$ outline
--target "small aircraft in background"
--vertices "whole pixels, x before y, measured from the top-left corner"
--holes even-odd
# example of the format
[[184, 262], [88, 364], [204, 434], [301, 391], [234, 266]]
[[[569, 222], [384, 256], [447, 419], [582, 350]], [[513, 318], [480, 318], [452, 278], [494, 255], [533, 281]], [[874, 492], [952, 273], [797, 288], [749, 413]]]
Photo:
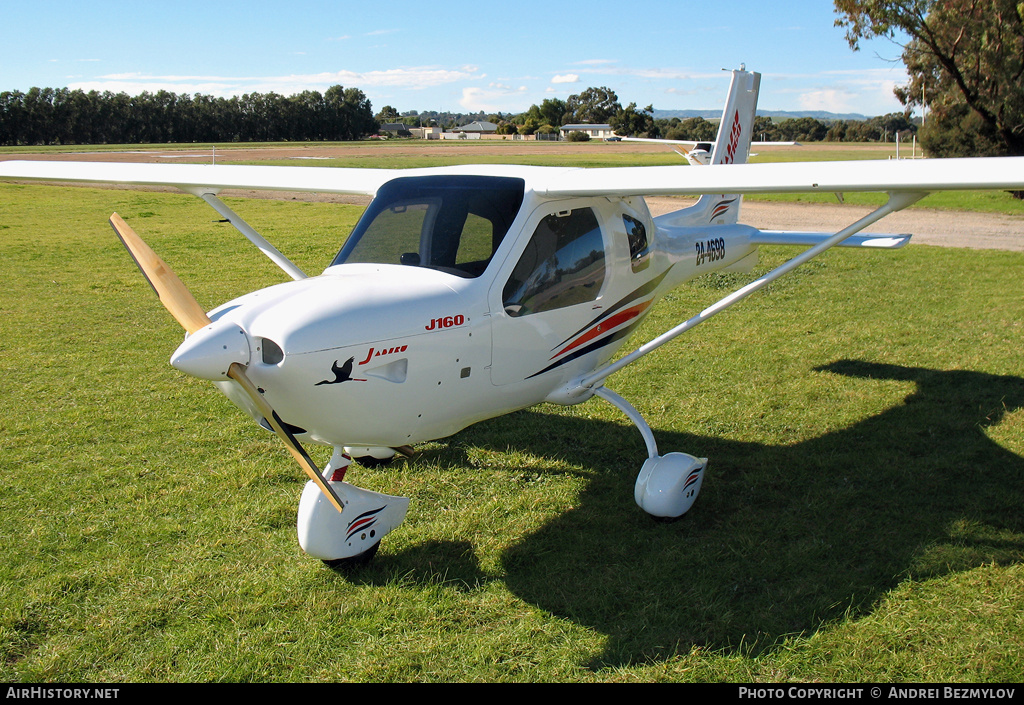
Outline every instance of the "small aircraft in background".
[[[700, 166], [711, 164], [713, 160], [714, 144], [709, 142], [655, 138], [621, 137], [622, 141], [642, 142], [668, 145], [678, 154], [686, 159], [691, 165]], [[750, 147], [769, 146], [801, 146], [799, 142], [793, 141], [752, 141]], [[673, 145], [688, 147], [688, 149], [679, 149]], [[747, 157], [757, 156], [751, 152]]]
[[[949, 189], [1024, 189], [1024, 158], [747, 164], [760, 75], [734, 70], [719, 130], [705, 166], [574, 168], [480, 165], [405, 170], [172, 164], [0, 161], [0, 178], [173, 186], [204, 199], [294, 280], [253, 292], [205, 312], [171, 270], [115, 213], [110, 222], [168, 310], [188, 333], [170, 363], [187, 374], [209, 380], [256, 422], [279, 435], [310, 479], [299, 501], [298, 531], [301, 548], [331, 565], [367, 560], [383, 538], [403, 521], [410, 500], [359, 489], [343, 479], [352, 457], [383, 462], [419, 443], [450, 436], [471, 424], [543, 402], [572, 406], [597, 395], [620, 409], [640, 431], [648, 450], [635, 483], [634, 501], [653, 517], [678, 518], [691, 508], [703, 483], [708, 460], [678, 451], [660, 455], [651, 427], [629, 403], [604, 385], [608, 377], [833, 246], [898, 248], [909, 236], [859, 235], [876, 221], [919, 200], [930, 191]], [[231, 188], [359, 194], [374, 197], [335, 258], [320, 275], [307, 276], [216, 196]], [[761, 230], [738, 222], [744, 193], [879, 191], [889, 194], [887, 203], [837, 233], [801, 233]], [[659, 299], [682, 282], [712, 271], [751, 271], [764, 244], [803, 245], [808, 249], [624, 356], [614, 357]], [[654, 218], [643, 200], [646, 195], [700, 195], [697, 204]], [[334, 453], [325, 468], [317, 468], [303, 448], [305, 441], [331, 446]]]

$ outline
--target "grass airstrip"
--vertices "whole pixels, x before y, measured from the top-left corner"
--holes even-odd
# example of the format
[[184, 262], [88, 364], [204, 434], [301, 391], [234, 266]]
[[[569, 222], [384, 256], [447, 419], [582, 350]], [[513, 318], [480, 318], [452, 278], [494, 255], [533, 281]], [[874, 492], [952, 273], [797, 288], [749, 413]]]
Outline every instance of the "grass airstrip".
[[[1022, 682], [1024, 668], [1024, 253], [911, 246], [896, 252], [831, 251], [609, 381], [650, 420], [662, 452], [681, 450], [712, 459], [700, 499], [683, 521], [655, 524], [633, 504], [632, 487], [645, 451], [639, 434], [619, 412], [596, 399], [572, 408], [543, 406], [479, 424], [384, 468], [351, 470], [355, 484], [413, 498], [407, 522], [386, 539], [371, 565], [341, 574], [302, 554], [295, 537], [294, 516], [303, 478], [277, 439], [256, 427], [209, 384], [184, 376], [165, 362], [182, 337], [105, 222], [117, 210], [169, 262], [207, 308], [284, 276], [196, 198], [168, 193], [0, 183], [0, 389], [0, 681], [98, 682], [149, 681], [963, 681]], [[232, 199], [229, 204], [308, 272], [317, 272], [332, 258], [361, 210], [331, 203]], [[634, 341], [646, 340], [793, 253], [769, 247], [755, 274], [709, 276], [677, 289], [652, 312]]]

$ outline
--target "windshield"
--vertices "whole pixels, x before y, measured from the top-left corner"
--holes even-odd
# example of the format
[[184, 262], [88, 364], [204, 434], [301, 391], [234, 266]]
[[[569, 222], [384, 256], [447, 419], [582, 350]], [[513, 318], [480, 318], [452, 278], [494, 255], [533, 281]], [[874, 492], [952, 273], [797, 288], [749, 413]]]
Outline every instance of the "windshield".
[[435, 268], [464, 277], [476, 277], [482, 273], [516, 217], [524, 197], [525, 182], [519, 178], [478, 176], [400, 177], [384, 185], [370, 204], [332, 264], [353, 263], [399, 264]]

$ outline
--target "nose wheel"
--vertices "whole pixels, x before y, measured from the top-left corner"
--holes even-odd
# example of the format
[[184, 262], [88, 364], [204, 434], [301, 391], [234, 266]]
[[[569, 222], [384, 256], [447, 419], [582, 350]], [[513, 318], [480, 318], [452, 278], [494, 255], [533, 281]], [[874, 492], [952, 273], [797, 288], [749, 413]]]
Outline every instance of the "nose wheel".
[[348, 570], [368, 565], [372, 560], [378, 551], [380, 546], [380, 540], [361, 553], [354, 556], [335, 559], [323, 559], [322, 562], [327, 566], [333, 570], [342, 571]]
[[355, 487], [342, 479], [351, 459], [341, 447], [336, 447], [331, 459], [323, 473], [323, 479], [340, 499], [344, 510], [337, 512], [313, 481], [306, 483], [300, 500], [297, 519], [297, 530], [300, 547], [308, 554], [323, 561], [326, 565], [336, 569], [356, 566], [369, 562], [378, 551], [381, 539], [400, 525], [404, 519], [409, 505], [409, 498], [387, 495]]

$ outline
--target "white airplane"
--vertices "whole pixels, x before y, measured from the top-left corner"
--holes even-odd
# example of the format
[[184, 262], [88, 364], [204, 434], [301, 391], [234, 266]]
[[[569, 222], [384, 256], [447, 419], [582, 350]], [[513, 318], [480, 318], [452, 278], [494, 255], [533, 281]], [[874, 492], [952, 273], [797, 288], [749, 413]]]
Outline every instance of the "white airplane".
[[[170, 360], [182, 372], [213, 381], [238, 407], [281, 436], [310, 479], [302, 493], [298, 514], [298, 539], [305, 552], [333, 566], [370, 559], [384, 536], [402, 523], [410, 500], [360, 489], [343, 480], [352, 457], [384, 460], [421, 442], [447, 437], [476, 422], [544, 402], [572, 405], [598, 395], [624, 412], [640, 431], [648, 453], [635, 484], [635, 502], [654, 517], [677, 518], [691, 508], [704, 480], [707, 459], [678, 452], [660, 454], [651, 428], [629, 403], [604, 385], [611, 375], [833, 246], [901, 247], [908, 237], [856, 235], [880, 219], [940, 189], [1024, 189], [1024, 158], [762, 164], [747, 164], [760, 74], [734, 70], [711, 165], [585, 169], [482, 165], [407, 170], [0, 161], [0, 178], [175, 186], [206, 200], [295, 280], [256, 291], [205, 312], [172, 272], [115, 213], [110, 222], [163, 302], [189, 334]], [[374, 198], [335, 258], [320, 275], [307, 276], [217, 198], [218, 191], [231, 188], [364, 194]], [[837, 233], [766, 232], [737, 222], [743, 193], [813, 192], [876, 191], [888, 193], [888, 203]], [[807, 245], [804, 252], [616, 361], [615, 356], [657, 300], [682, 282], [715, 270], [750, 270], [762, 244]], [[643, 196], [700, 194], [697, 204], [653, 219]], [[330, 445], [334, 452], [325, 469], [315, 467], [300, 442]]]
[[[691, 165], [698, 166], [712, 164], [714, 147], [713, 143], [689, 140], [679, 140], [656, 138], [622, 137], [621, 141], [628, 141], [661, 144], [672, 146], [673, 151], [686, 159]], [[791, 141], [752, 141], [750, 147], [767, 146], [801, 146], [799, 142]], [[690, 149], [678, 149], [671, 145], [679, 145]], [[757, 156], [751, 152], [748, 156]]]
[[[714, 147], [713, 143], [688, 140], [673, 140], [658, 138], [627, 137], [620, 138], [624, 141], [651, 143], [658, 143], [668, 145], [678, 154], [683, 157], [692, 165], [701, 166], [710, 164], [713, 158], [712, 154]], [[680, 149], [672, 145], [678, 145], [685, 148]]]
[[[671, 147], [674, 143], [689, 149], [677, 150], [674, 146], [671, 150], [694, 166], [708, 166], [715, 158], [715, 147], [712, 142], [693, 139], [667, 139], [660, 137], [622, 137], [623, 141], [632, 142], [651, 142], [657, 144], [667, 144]], [[790, 141], [765, 141], [755, 140], [750, 142], [750, 147], [800, 147], [800, 142]], [[741, 63], [738, 71], [743, 72], [747, 68]], [[721, 123], [719, 123], [719, 137], [721, 137]], [[723, 123], [727, 116], [723, 113], [722, 119]], [[757, 156], [748, 153], [748, 157]]]

